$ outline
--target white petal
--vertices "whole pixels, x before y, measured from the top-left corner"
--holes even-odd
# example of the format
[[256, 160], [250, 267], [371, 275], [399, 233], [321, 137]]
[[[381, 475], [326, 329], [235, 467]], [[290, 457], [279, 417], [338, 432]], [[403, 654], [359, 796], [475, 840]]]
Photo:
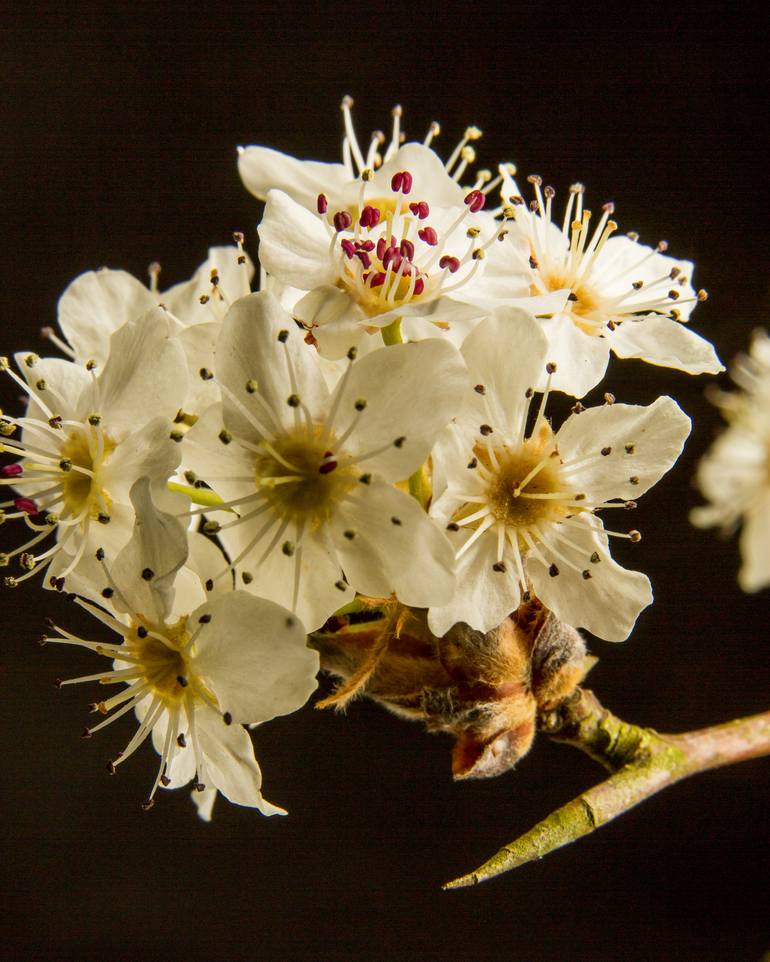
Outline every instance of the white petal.
[[199, 414], [206, 408], [220, 399], [219, 387], [213, 379], [205, 380], [200, 377], [201, 369], [213, 371], [216, 345], [221, 329], [221, 323], [212, 322], [196, 324], [186, 328], [180, 332], [178, 339], [184, 350], [189, 370], [189, 389], [182, 406], [187, 413]]
[[[241, 299], [234, 304], [225, 318], [217, 348], [216, 371], [218, 380], [239, 398], [240, 405], [235, 405], [225, 394], [224, 401], [225, 423], [234, 434], [242, 437], [246, 427], [241, 405], [253, 413], [254, 420], [245, 437], [256, 440], [263, 436], [259, 424], [267, 431], [276, 433], [278, 425], [288, 428], [294, 425], [296, 409], [289, 407], [286, 400], [296, 391], [313, 416], [319, 418], [327, 402], [328, 392], [312, 347], [305, 344], [303, 334], [271, 293], [261, 292]], [[272, 413], [266, 412], [263, 404], [245, 389], [248, 381], [256, 381], [257, 391]], [[285, 344], [278, 340], [280, 331], [286, 331]], [[292, 370], [295, 381], [293, 387], [291, 374]]]
[[[488, 631], [500, 624], [520, 604], [520, 590], [515, 568], [512, 562], [506, 561], [505, 570], [501, 572], [494, 571], [493, 566], [497, 561], [497, 536], [491, 532], [486, 532], [456, 561], [456, 588], [448, 604], [431, 608], [428, 618], [429, 627], [434, 634], [442, 637], [455, 623], [463, 622], [480, 631]], [[470, 530], [465, 530], [452, 535], [452, 544], [458, 549], [471, 534]]]
[[[541, 321], [543, 330], [548, 339], [547, 360], [556, 363], [557, 369], [551, 380], [552, 388], [569, 394], [575, 397], [582, 397], [603, 379], [608, 363], [610, 348], [608, 339], [602, 336], [584, 333], [575, 323], [571, 314], [562, 313]], [[547, 379], [546, 372], [542, 370], [535, 389], [543, 390]]]
[[649, 406], [614, 404], [591, 408], [571, 416], [557, 433], [556, 441], [561, 458], [565, 463], [592, 455], [595, 459], [568, 472], [569, 487], [604, 500], [616, 498], [633, 500], [654, 485], [673, 465], [679, 457], [691, 427], [691, 421], [671, 398], [661, 397]]
[[[222, 405], [217, 404], [208, 408], [186, 434], [180, 446], [182, 450], [183, 468], [192, 470], [200, 479], [205, 480], [224, 501], [233, 500], [255, 492], [255, 483], [251, 480], [255, 475], [255, 454], [235, 441], [224, 443], [219, 437], [224, 428], [224, 416]], [[244, 420], [243, 425], [238, 424], [238, 436], [245, 436], [251, 425]], [[225, 514], [214, 513], [214, 516], [224, 523]], [[248, 477], [247, 481], [226, 479]]]
[[[427, 200], [431, 208], [438, 207], [460, 207], [467, 191], [458, 185], [447, 172], [443, 163], [433, 150], [418, 143], [408, 143], [401, 147], [395, 155], [375, 172], [369, 195], [374, 197], [391, 196], [391, 178], [397, 172], [408, 170], [413, 176], [412, 194], [407, 200]], [[355, 184], [356, 193], [350, 197], [351, 201], [357, 200], [358, 185]]]
[[103, 415], [105, 425], [113, 432], [130, 431], [160, 415], [173, 420], [187, 392], [187, 364], [182, 346], [174, 336], [176, 326], [165, 311], [155, 307], [139, 320], [126, 323], [111, 337], [109, 358], [97, 381], [97, 386], [90, 400], [94, 409], [83, 414], [96, 413]]
[[333, 196], [342, 190], [351, 179], [344, 166], [340, 164], [300, 160], [272, 149], [260, 146], [249, 146], [239, 149], [238, 170], [245, 187], [260, 200], [264, 200], [271, 189], [280, 189], [298, 203], [310, 210], [316, 210], [317, 197], [321, 193]]
[[[23, 362], [29, 352], [19, 352], [13, 356], [18, 367], [30, 386], [30, 400], [26, 414], [29, 417], [47, 421], [48, 416], [34, 399], [39, 396], [42, 402], [55, 414], [66, 420], [79, 420], [78, 413], [82, 407], [80, 398], [90, 389], [92, 377], [83, 364], [78, 364], [59, 358], [41, 358], [30, 368]], [[45, 381], [46, 387], [41, 391], [36, 385], [41, 380]], [[32, 432], [28, 439], [32, 443], [39, 443], [39, 434], [36, 442], [32, 441]]]
[[[155, 497], [165, 490], [167, 481], [179, 464], [181, 455], [180, 445], [170, 439], [170, 433], [173, 426], [169, 419], [158, 417], [143, 425], [120, 441], [105, 462], [101, 474], [101, 481], [113, 502], [129, 503], [129, 492], [136, 479], [145, 478], [152, 482]], [[105, 420], [104, 427], [109, 434], [112, 424]], [[158, 506], [167, 511], [172, 507], [158, 502]]]
[[517, 308], [503, 307], [496, 310], [470, 333], [463, 344], [462, 353], [468, 366], [471, 383], [483, 385], [492, 408], [491, 415], [500, 422], [492, 427], [510, 437], [517, 437], [521, 421], [528, 406], [526, 392], [540, 381], [545, 368], [548, 345], [538, 323], [532, 316]]
[[[261, 540], [238, 565], [239, 572], [248, 572], [253, 580], [243, 587], [252, 594], [270, 599], [291, 611], [294, 603], [295, 574], [299, 563], [299, 590], [295, 613], [308, 631], [313, 631], [322, 625], [328, 617], [353, 598], [353, 590], [342, 581], [342, 568], [336, 552], [323, 531], [306, 535], [297, 546], [297, 535], [290, 526], [261, 564], [256, 564], [277, 530], [280, 522], [276, 517], [273, 527], [266, 531]], [[239, 525], [220, 533], [220, 538], [231, 558], [237, 557], [250, 543], [269, 517], [265, 514], [254, 521]], [[282, 547], [285, 541], [295, 542], [296, 552], [292, 555], [285, 554]]]
[[[112, 577], [134, 614], [141, 614], [157, 620], [164, 620], [170, 610], [173, 594], [174, 577], [187, 558], [188, 548], [186, 531], [181, 523], [170, 515], [159, 512], [154, 505], [150, 492], [150, 485], [148, 479], [141, 479], [131, 488], [131, 500], [137, 516], [132, 539], [115, 560], [111, 568]], [[121, 599], [116, 595], [113, 603], [118, 607]]]
[[638, 321], [624, 321], [608, 339], [613, 351], [620, 358], [638, 358], [646, 362], [695, 374], [707, 373], [714, 374], [724, 370], [711, 344], [682, 323], [657, 315], [649, 315]]
[[309, 290], [324, 284], [333, 284], [337, 276], [337, 271], [329, 250], [330, 236], [319, 217], [293, 201], [287, 194], [277, 190], [271, 190], [268, 195], [263, 219], [258, 229], [260, 241], [259, 255], [261, 264], [268, 273], [275, 275], [281, 282], [303, 290]]
[[139, 280], [122, 270], [103, 269], [84, 273], [76, 278], [66, 289], [59, 300], [58, 309], [59, 325], [75, 352], [76, 359], [83, 362], [91, 358], [102, 364], [108, 356], [111, 334], [126, 322], [136, 320], [157, 304], [157, 299]]
[[[360, 593], [377, 597], [388, 597], [393, 591], [404, 604], [420, 607], [446, 603], [451, 596], [454, 586], [452, 548], [444, 532], [424, 512], [415, 499], [394, 487], [373, 484], [366, 486], [362, 485], [356, 496], [344, 504], [334, 522], [334, 539], [349, 583]], [[352, 538], [345, 536], [344, 531], [355, 534]]]
[[[450, 421], [467, 381], [467, 374], [461, 355], [450, 343], [436, 339], [384, 347], [354, 362], [349, 376], [341, 381], [331, 403], [338, 404], [334, 430], [338, 437], [355, 420], [356, 426], [345, 446], [354, 458], [388, 445], [383, 452], [361, 463], [365, 470], [379, 473], [388, 480], [404, 479], [419, 467], [427, 456], [438, 432]], [[362, 400], [366, 402], [365, 410], [357, 412], [354, 405]], [[397, 448], [393, 441], [404, 439]]]
[[206, 706], [197, 706], [195, 717], [196, 731], [205, 760], [204, 777], [220, 791], [232, 803], [258, 808], [265, 815], [286, 814], [286, 812], [263, 799], [261, 792], [262, 775], [255, 758], [251, 740], [245, 729], [238, 724], [226, 725], [220, 716]]
[[201, 628], [193, 649], [192, 670], [204, 678], [215, 694], [221, 711], [230, 713], [235, 722], [254, 724], [296, 711], [305, 703], [317, 686], [318, 653], [307, 648], [304, 628], [297, 618], [280, 606], [242, 591], [236, 591], [224, 595], [196, 610], [190, 619], [193, 630], [197, 630], [200, 618], [208, 615], [212, 619]]
[[320, 351], [328, 358], [337, 359], [343, 357], [351, 347], [356, 346], [364, 334], [362, 322], [367, 320], [365, 314], [346, 292], [330, 285], [325, 285], [313, 289], [298, 301], [292, 309], [292, 316], [306, 325], [313, 328], [313, 334], [318, 342]]
[[[605, 535], [598, 533], [586, 519], [582, 528], [570, 527], [563, 532], [577, 548], [558, 540], [559, 531], [549, 531], [548, 539], [564, 557], [579, 569], [575, 571], [543, 545], [539, 549], [548, 564], [542, 564], [531, 552], [526, 559], [526, 571], [532, 583], [535, 595], [563, 621], [574, 627], [581, 627], [608, 641], [621, 641], [628, 637], [640, 612], [652, 602], [652, 593], [648, 579], [644, 574], [622, 568], [608, 554]], [[556, 564], [559, 573], [555, 577], [548, 573], [551, 562]], [[593, 564], [590, 559], [594, 550], [599, 553], [601, 560]], [[592, 577], [585, 579], [581, 571], [588, 571]]]

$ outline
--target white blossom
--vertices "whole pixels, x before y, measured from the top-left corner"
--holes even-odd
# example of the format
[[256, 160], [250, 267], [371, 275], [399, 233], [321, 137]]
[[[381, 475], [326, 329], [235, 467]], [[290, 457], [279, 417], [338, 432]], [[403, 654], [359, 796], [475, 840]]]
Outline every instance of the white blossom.
[[196, 413], [217, 399], [214, 387], [198, 374], [213, 366], [213, 351], [222, 318], [233, 300], [250, 292], [254, 269], [242, 246], [242, 235], [235, 236], [237, 246], [210, 247], [206, 259], [189, 279], [162, 291], [158, 287], [160, 264], [151, 264], [149, 288], [127, 271], [104, 268], [83, 273], [73, 280], [61, 296], [58, 306], [58, 324], [66, 340], [60, 340], [50, 328], [44, 331], [67, 356], [80, 364], [91, 360], [102, 365], [109, 355], [111, 335], [127, 322], [136, 320], [158, 305], [162, 306], [173, 320], [193, 377], [189, 381], [190, 393], [183, 400], [185, 409]]
[[216, 375], [224, 399], [221, 406], [212, 406], [186, 434], [184, 464], [224, 498], [217, 521], [207, 525], [218, 534], [246, 588], [295, 610], [311, 631], [357, 592], [382, 597], [394, 592], [406, 605], [425, 606], [437, 599], [449, 600], [453, 587], [451, 546], [444, 534], [431, 521], [415, 499], [390, 484], [408, 477], [423, 463], [439, 430], [450, 420], [455, 400], [464, 382], [464, 367], [456, 349], [439, 340], [383, 348], [357, 360], [351, 350], [346, 370], [332, 394], [327, 388], [316, 354], [270, 292], [239, 299], [226, 317], [217, 349]]
[[107, 685], [125, 685], [114, 695], [98, 700], [91, 708], [106, 718], [84, 730], [88, 738], [134, 708], [140, 728], [107, 768], [113, 774], [150, 735], [162, 761], [144, 807], [151, 807], [158, 787], [175, 788], [193, 781], [197, 791], [209, 790], [200, 808], [202, 818], [210, 817], [214, 788], [234, 803], [255, 807], [267, 815], [286, 813], [261, 797], [261, 773], [244, 725], [263, 722], [300, 708], [315, 688], [318, 656], [306, 646], [304, 629], [296, 617], [273, 602], [239, 591], [206, 592], [203, 577], [212, 566], [210, 552], [219, 552], [199, 534], [187, 535], [178, 520], [155, 509], [147, 481], [137, 481], [131, 493], [137, 519], [134, 537], [110, 566], [102, 548], [95, 554], [103, 569], [100, 605], [81, 599], [78, 603], [119, 636], [119, 642], [103, 643], [84, 639], [58, 626], [45, 642], [82, 646], [113, 660], [113, 669], [59, 682], [63, 685], [91, 682]]
[[770, 339], [765, 331], [756, 331], [747, 356], [740, 356], [732, 367], [731, 374], [741, 391], [719, 395], [717, 402], [728, 422], [728, 427], [716, 440], [698, 466], [695, 481], [710, 504], [692, 509], [691, 522], [699, 527], [719, 526], [725, 535], [741, 526], [740, 549], [743, 562], [737, 579], [743, 591], [753, 592], [770, 585]]
[[[434, 153], [421, 145], [408, 144], [377, 171], [366, 170], [341, 201], [335, 204], [321, 192], [312, 212], [281, 190], [269, 190], [264, 217], [259, 227], [261, 261], [266, 271], [281, 283], [304, 293], [290, 310], [318, 342], [321, 351], [331, 357], [341, 357], [352, 343], [357, 343], [367, 331], [376, 331], [402, 319], [422, 319], [434, 335], [456, 326], [464, 332], [487, 311], [473, 296], [481, 289], [485, 262], [495, 244], [505, 254], [498, 242], [506, 228], [483, 210], [487, 198], [479, 188], [463, 192], [448, 175]], [[507, 297], [529, 295], [527, 282], [514, 289], [510, 270]]]
[[[693, 263], [665, 256], [666, 241], [652, 248], [639, 244], [637, 235], [612, 236], [617, 229], [613, 204], [605, 204], [595, 229], [591, 233], [591, 212], [584, 207], [584, 186], [572, 185], [561, 226], [552, 220], [554, 190], [535, 176], [529, 178], [536, 196], [529, 210], [514, 179], [503, 169], [503, 195], [509, 231], [505, 244], [512, 244], [512, 255], [521, 259], [510, 283], [518, 293], [521, 269], [530, 268], [531, 294], [539, 298], [566, 288], [570, 295], [565, 305], [541, 322], [549, 341], [549, 357], [559, 366], [551, 386], [581, 397], [603, 378], [611, 351], [621, 358], [636, 358], [660, 366], [676, 368], [692, 374], [716, 373], [723, 369], [710, 343], [685, 326], [693, 307], [707, 295], [692, 288]], [[543, 388], [542, 378], [536, 386]]]
[[632, 500], [653, 485], [675, 463], [689, 430], [689, 420], [671, 398], [660, 398], [648, 407], [616, 404], [585, 410], [581, 405], [556, 433], [545, 417], [547, 390], [540, 401], [532, 424], [530, 416], [534, 385], [545, 367], [552, 378], [555, 365], [547, 361], [549, 344], [534, 318], [517, 309], [501, 308], [478, 326], [466, 340], [462, 351], [474, 385], [462, 413], [438, 441], [433, 453], [437, 497], [430, 512], [451, 531], [457, 558], [457, 588], [449, 604], [432, 606], [429, 617], [430, 629], [440, 636], [459, 620], [485, 632], [497, 625], [532, 593], [569, 625], [584, 627], [606, 640], [624, 640], [641, 610], [653, 600], [648, 580], [642, 573], [622, 569], [609, 555], [608, 535], [639, 541], [639, 532], [606, 531], [596, 511], [636, 506]]
[[[134, 517], [129, 495], [133, 482], [142, 477], [150, 479], [158, 495], [170, 506], [176, 497], [165, 491], [166, 482], [180, 461], [180, 450], [171, 437], [174, 418], [187, 391], [187, 366], [184, 353], [174, 334], [174, 325], [165, 312], [156, 306], [138, 320], [127, 322], [112, 335], [109, 355], [103, 369], [54, 358], [43, 359], [29, 353], [15, 358], [26, 380], [15, 374], [4, 360], [5, 371], [31, 396], [25, 417], [2, 416], [2, 451], [20, 459], [4, 467], [1, 484], [15, 488], [18, 496], [2, 503], [5, 519], [21, 519], [33, 537], [2, 557], [6, 565], [17, 556], [27, 573], [5, 579], [12, 586], [46, 569], [54, 582], [70, 575], [85, 554], [101, 544], [115, 552], [130, 538]], [[39, 550], [48, 539], [56, 535], [55, 545]]]

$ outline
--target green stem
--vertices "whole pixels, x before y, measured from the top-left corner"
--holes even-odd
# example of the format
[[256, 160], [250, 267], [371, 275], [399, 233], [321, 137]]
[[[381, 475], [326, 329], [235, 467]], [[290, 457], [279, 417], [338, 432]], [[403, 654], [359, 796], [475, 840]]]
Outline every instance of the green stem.
[[659, 791], [688, 776], [720, 766], [770, 754], [770, 711], [709, 728], [677, 735], [665, 735], [624, 722], [602, 707], [591, 692], [578, 689], [575, 697], [541, 719], [542, 728], [554, 738], [581, 748], [615, 774], [552, 813], [515, 841], [506, 846], [476, 870], [448, 883], [446, 889], [471, 886], [539, 858], [593, 831]]
[[381, 328], [381, 333], [384, 344], [389, 346], [403, 343], [401, 328], [401, 318], [399, 317], [386, 327]]

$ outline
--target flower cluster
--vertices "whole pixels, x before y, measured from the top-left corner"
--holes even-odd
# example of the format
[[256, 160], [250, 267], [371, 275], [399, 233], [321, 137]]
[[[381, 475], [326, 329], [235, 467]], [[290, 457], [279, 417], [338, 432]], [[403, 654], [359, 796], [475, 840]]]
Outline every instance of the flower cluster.
[[[376, 609], [420, 613], [428, 645], [460, 625], [490, 633], [522, 606], [537, 603], [567, 624], [615, 642], [626, 638], [653, 595], [646, 575], [620, 567], [610, 556], [610, 538], [639, 541], [639, 531], [601, 520], [614, 508], [623, 513], [675, 463], [689, 431], [689, 418], [667, 396], [646, 407], [605, 401], [588, 409], [577, 400], [601, 382], [611, 353], [696, 374], [722, 370], [712, 346], [684, 324], [705, 292], [693, 289], [692, 264], [667, 256], [665, 243], [646, 248], [635, 235], [617, 236], [613, 205], [605, 205], [594, 228], [581, 184], [570, 187], [562, 219], [555, 221], [554, 190], [530, 176], [531, 202], [521, 196], [512, 164], [473, 173], [478, 129], [471, 127], [445, 163], [432, 147], [440, 127], [433, 123], [423, 143], [405, 143], [397, 107], [390, 140], [376, 133], [365, 148], [357, 141], [348, 97], [344, 100], [343, 164], [305, 163], [260, 146], [240, 149], [239, 169], [245, 185], [266, 204], [259, 228], [261, 289], [252, 293], [253, 267], [238, 233], [233, 246], [213, 248], [191, 280], [161, 292], [154, 264], [149, 287], [118, 269], [89, 272], [75, 279], [59, 300], [59, 332], [45, 331], [64, 358], [21, 353], [1, 367], [29, 397], [24, 414], [2, 414], [3, 483], [9, 489], [1, 517], [25, 532], [2, 557], [10, 588], [39, 576], [46, 587], [64, 591], [115, 635], [109, 642], [85, 639], [51, 625], [46, 642], [85, 646], [113, 663], [101, 673], [62, 681], [120, 685], [118, 693], [91, 706], [104, 719], [86, 729], [87, 737], [134, 709], [139, 730], [108, 767], [114, 772], [149, 736], [162, 759], [146, 805], [160, 788], [193, 783], [201, 812], [207, 818], [216, 792], [270, 815], [282, 810], [265, 801], [247, 727], [300, 708], [315, 688], [319, 659], [305, 636]], [[556, 390], [574, 398], [573, 414], [558, 427], [548, 417], [548, 398]]]

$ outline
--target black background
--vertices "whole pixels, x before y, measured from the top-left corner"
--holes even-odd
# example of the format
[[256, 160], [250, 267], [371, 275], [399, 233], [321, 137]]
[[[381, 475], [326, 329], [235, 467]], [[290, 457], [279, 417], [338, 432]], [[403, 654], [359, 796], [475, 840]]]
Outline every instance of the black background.
[[[141, 2], [54, 10], [53, 3], [4, 17], [0, 153], [3, 247], [2, 352], [45, 348], [36, 331], [55, 320], [56, 298], [75, 274], [99, 266], [123, 267], [142, 277], [150, 260], [161, 260], [165, 285], [190, 275], [210, 246], [243, 229], [254, 253], [258, 209], [235, 173], [235, 144], [263, 143], [305, 158], [339, 158], [341, 95], [355, 95], [359, 131], [388, 126], [392, 104], [403, 103], [405, 131], [420, 140], [432, 119], [443, 122], [437, 148], [447, 154], [469, 122], [486, 130], [477, 146], [482, 167], [507, 158], [562, 190], [575, 179], [587, 183], [589, 206], [614, 199], [620, 226], [697, 263], [695, 281], [712, 293], [692, 321], [727, 360], [747, 344], [750, 329], [768, 321], [766, 51], [763, 31], [736, 6], [709, 2], [688, 8], [511, 4], [501, 13], [460, 5], [417, 9], [404, 4], [311, 7], [268, 3], [195, 8]], [[540, 740], [514, 773], [494, 781], [453, 785], [447, 743], [362, 702], [341, 717], [307, 708], [255, 733], [267, 798], [290, 809], [289, 818], [268, 820], [218, 801], [212, 825], [199, 823], [186, 790], [164, 794], [151, 814], [139, 810], [157, 763], [148, 746], [111, 780], [103, 766], [133, 730], [129, 720], [86, 743], [78, 740], [90, 695], [84, 688], [54, 691], [53, 678], [97, 670], [88, 653], [37, 648], [44, 613], [79, 624], [66, 602], [29, 584], [0, 596], [4, 894], [0, 903], [3, 958], [228, 959], [759, 960], [769, 947], [767, 810], [770, 768], [766, 760], [746, 763], [681, 784], [574, 846], [475, 890], [441, 893], [440, 883], [470, 868], [601, 776], [599, 768], [574, 750]], [[737, 544], [688, 527], [687, 512], [699, 500], [689, 480], [719, 421], [702, 396], [706, 380], [627, 361], [613, 364], [604, 388], [637, 403], [671, 392], [695, 421], [694, 433], [676, 469], [643, 500], [633, 522], [645, 535], [641, 544], [615, 546], [619, 561], [650, 573], [657, 598], [625, 645], [592, 643], [601, 660], [591, 682], [606, 704], [631, 720], [673, 732], [768, 709], [767, 622], [769, 591], [746, 597], [736, 589]], [[11, 408], [16, 393], [6, 380], [1, 400]]]

